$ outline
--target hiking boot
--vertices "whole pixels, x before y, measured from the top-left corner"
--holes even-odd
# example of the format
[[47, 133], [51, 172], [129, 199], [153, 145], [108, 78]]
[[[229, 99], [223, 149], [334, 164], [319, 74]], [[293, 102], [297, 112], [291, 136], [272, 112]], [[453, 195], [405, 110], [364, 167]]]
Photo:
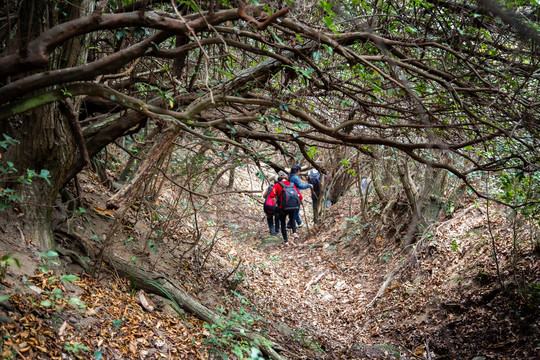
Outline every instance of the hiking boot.
[[297, 228], [300, 228], [304, 226], [304, 225], [303, 221], [301, 224], [300, 222], [297, 226]]
[[284, 246], [289, 246], [290, 245], [288, 241], [285, 241], [281, 244]]
[[270, 232], [270, 235], [273, 236], [277, 236], [276, 232], [272, 231], [274, 232]]
[[299, 235], [297, 233], [293, 233], [292, 236], [292, 237], [297, 238], [299, 238]]

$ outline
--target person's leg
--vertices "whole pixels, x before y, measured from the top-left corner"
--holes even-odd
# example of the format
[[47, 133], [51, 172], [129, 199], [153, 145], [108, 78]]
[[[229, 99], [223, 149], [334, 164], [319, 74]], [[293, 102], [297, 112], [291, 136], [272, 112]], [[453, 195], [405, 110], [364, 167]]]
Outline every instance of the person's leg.
[[[296, 208], [294, 215], [294, 219], [295, 221], [297, 226], [300, 226], [302, 224], [302, 220], [300, 218], [300, 208], [298, 208], [297, 210]], [[293, 231], [293, 233], [295, 232], [297, 231]]]
[[312, 192], [311, 196], [312, 200], [313, 213], [315, 213], [317, 206], [318, 197], [317, 194], [316, 194]]
[[289, 216], [287, 223], [287, 229], [291, 229], [291, 219]]
[[283, 211], [279, 213], [281, 231], [283, 238], [284, 242], [286, 242], [288, 241], [287, 232], [287, 224], [286, 222], [287, 212]]
[[280, 230], [280, 219], [279, 214], [276, 214], [271, 217], [273, 217], [276, 231], [277, 234]]
[[276, 235], [276, 234], [274, 226], [274, 215], [266, 213], [267, 219], [267, 221], [269, 229], [271, 235]]
[[294, 237], [298, 237], [297, 236], [297, 235], [295, 236], [296, 232], [296, 222], [294, 221], [295, 211], [296, 210], [292, 210], [288, 212], [289, 217], [292, 221], [291, 222], [291, 226], [292, 232]]

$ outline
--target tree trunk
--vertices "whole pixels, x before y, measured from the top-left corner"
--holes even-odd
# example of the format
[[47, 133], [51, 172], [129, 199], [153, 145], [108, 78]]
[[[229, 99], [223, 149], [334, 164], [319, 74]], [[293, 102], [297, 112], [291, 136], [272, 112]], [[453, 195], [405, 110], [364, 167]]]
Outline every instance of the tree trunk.
[[447, 174], [446, 170], [429, 167], [426, 174], [424, 189], [424, 195], [422, 204], [423, 214], [423, 225], [428, 226], [439, 218], [441, 211], [446, 207], [446, 202], [443, 197], [446, 184]]
[[26, 236], [34, 241], [42, 250], [55, 249], [51, 226], [51, 216], [54, 203], [58, 193], [63, 185], [64, 179], [73, 161], [76, 148], [75, 141], [68, 121], [58, 108], [58, 104], [54, 103], [37, 109], [24, 117], [22, 124], [15, 137], [20, 143], [15, 146], [8, 148], [5, 158], [14, 163], [22, 177], [29, 170], [33, 170], [39, 174], [42, 169], [48, 170], [50, 174], [50, 186], [45, 180], [38, 178], [33, 178], [30, 184], [16, 182], [12, 187], [21, 198], [20, 208], [24, 216], [24, 225]]
[[419, 194], [414, 183], [409, 174], [405, 164], [403, 167], [399, 167], [400, 178], [410, 203], [413, 210], [412, 219], [410, 223], [407, 235], [404, 240], [404, 246], [407, 247], [414, 242], [418, 231], [423, 232], [430, 225], [437, 220], [446, 203], [443, 199], [443, 194], [446, 183], [446, 170], [428, 167], [425, 174], [423, 191]]
[[[51, 227], [51, 216], [55, 200], [65, 181], [68, 172], [73, 163], [77, 148], [76, 143], [68, 117], [60, 107], [57, 102], [34, 109], [21, 116], [22, 122], [20, 126], [14, 130], [13, 137], [18, 140], [19, 144], [9, 147], [4, 157], [6, 161], [11, 161], [18, 170], [18, 175], [27, 177], [26, 182], [15, 181], [8, 184], [21, 197], [22, 201], [19, 207], [24, 216], [24, 231], [27, 237], [36, 243], [43, 250], [54, 249], [55, 245]], [[24, 42], [32, 40], [42, 31], [45, 24], [50, 24], [44, 2], [29, 0], [22, 1], [18, 27], [20, 31], [17, 37], [24, 49]], [[86, 59], [85, 37], [79, 37], [67, 42], [55, 55], [51, 60], [50, 65], [52, 69]], [[83, 11], [90, 12], [93, 5], [93, 1], [85, 0], [71, 2], [68, 9], [61, 9], [69, 15], [63, 20], [80, 17]], [[45, 179], [34, 177], [28, 180], [28, 170], [33, 170], [39, 175], [43, 169], [49, 171], [49, 185]], [[80, 100], [74, 102], [75, 113], [79, 111]], [[27, 26], [31, 22], [31, 29]], [[54, 6], [59, 4], [48, 4]]]
[[227, 188], [229, 188], [229, 189], [233, 187], [235, 179], [235, 173], [236, 167], [232, 167], [229, 172], [229, 180]]
[[375, 190], [375, 191], [380, 199], [383, 203], [388, 202], [389, 200], [385, 194], [382, 187], [381, 180], [379, 177], [375, 164], [376, 161], [382, 161], [375, 158], [374, 158], [370, 160], [370, 165], [372, 177], [372, 183]]
[[421, 209], [419, 202], [419, 197], [417, 188], [410, 174], [407, 161], [409, 159], [405, 158], [402, 163], [397, 165], [399, 178], [400, 178], [404, 191], [412, 209], [412, 213], [418, 218], [420, 217], [420, 213]]
[[107, 207], [116, 209], [121, 208], [127, 199], [132, 198], [151, 173], [151, 169], [156, 165], [166, 151], [172, 146], [173, 142], [181, 132], [181, 128], [177, 126], [171, 126], [163, 131], [157, 139], [135, 171], [130, 178], [119, 191], [110, 198], [107, 202]]

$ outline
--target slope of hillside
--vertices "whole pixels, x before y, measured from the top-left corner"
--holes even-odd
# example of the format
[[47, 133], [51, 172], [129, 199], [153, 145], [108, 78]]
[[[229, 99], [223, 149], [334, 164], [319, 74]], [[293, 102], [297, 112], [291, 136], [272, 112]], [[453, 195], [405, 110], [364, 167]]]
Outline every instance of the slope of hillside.
[[[292, 247], [282, 247], [277, 239], [268, 237], [260, 195], [225, 194], [211, 199], [201, 208], [198, 222], [168, 228], [168, 235], [160, 238], [155, 235], [157, 223], [150, 217], [165, 214], [167, 205], [152, 214], [131, 211], [114, 233], [110, 233], [114, 214], [103, 209], [109, 194], [89, 178], [81, 182], [84, 191], [83, 208], [60, 228], [60, 234], [71, 231], [98, 250], [103, 242], [107, 250], [135, 264], [157, 271], [180, 284], [196, 299], [229, 319], [220, 326], [212, 326], [178, 309], [173, 301], [143, 292], [127, 279], [119, 278], [115, 268], [99, 267], [92, 279], [68, 256], [38, 253], [30, 239], [22, 239], [16, 224], [3, 224], [4, 235], [0, 244], [0, 254], [10, 254], [4, 260], [6, 275], [2, 280], [2, 358], [94, 358], [98, 359], [219, 358], [225, 353], [231, 358], [258, 358], [258, 354], [250, 342], [232, 335], [235, 325], [259, 332], [281, 346], [280, 355], [293, 359], [425, 358], [430, 359], [530, 359], [539, 355], [539, 252], [530, 241], [537, 239], [536, 229], [523, 224], [518, 232], [513, 231], [511, 218], [503, 209], [470, 203], [442, 219], [408, 252], [402, 251], [401, 244], [408, 220], [404, 206], [398, 205], [383, 219], [377, 214], [378, 204], [372, 203], [366, 219], [361, 219], [359, 198], [349, 194], [330, 208], [322, 225], [314, 228], [311, 223], [299, 230], [301, 237]], [[167, 191], [160, 201], [164, 205], [174, 200], [173, 192]], [[73, 238], [58, 236], [65, 248], [76, 243]], [[257, 189], [245, 175], [242, 188]], [[302, 216], [311, 219], [307, 200]], [[498, 264], [493, 259], [495, 247]], [[497, 265], [502, 276], [497, 278]]]

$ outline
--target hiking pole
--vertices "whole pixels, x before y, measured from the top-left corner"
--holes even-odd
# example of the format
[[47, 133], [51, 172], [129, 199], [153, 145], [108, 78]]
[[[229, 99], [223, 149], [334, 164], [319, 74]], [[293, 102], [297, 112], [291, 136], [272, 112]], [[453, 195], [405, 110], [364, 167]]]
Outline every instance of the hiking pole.
[[305, 211], [305, 208], [303, 204], [303, 200], [301, 203], [301, 204], [303, 211], [304, 218], [304, 222], [305, 222], [308, 235], [310, 235], [310, 231], [309, 227], [308, 222]]

